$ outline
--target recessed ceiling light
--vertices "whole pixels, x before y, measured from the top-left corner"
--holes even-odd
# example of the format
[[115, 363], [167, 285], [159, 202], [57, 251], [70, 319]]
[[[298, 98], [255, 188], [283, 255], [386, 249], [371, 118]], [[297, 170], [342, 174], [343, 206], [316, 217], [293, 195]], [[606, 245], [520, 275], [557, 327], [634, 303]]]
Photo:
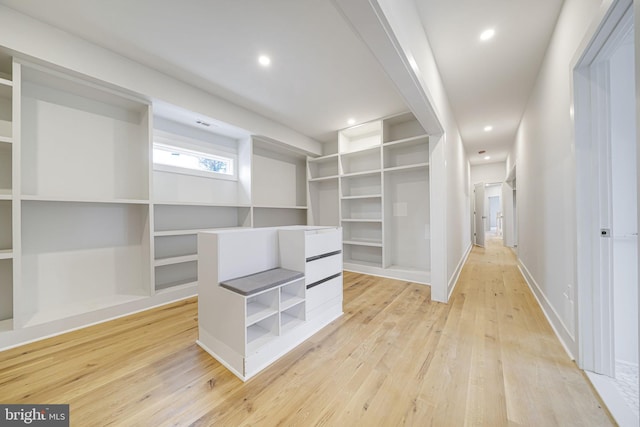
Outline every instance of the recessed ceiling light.
[[347, 122], [349, 126], [350, 125], [354, 125], [356, 122], [357, 121], [353, 118], [349, 118]]
[[495, 33], [495, 29], [491, 28], [483, 31], [480, 35], [480, 40], [485, 41], [487, 41], [494, 37]]
[[490, 160], [491, 157], [490, 156], [486, 156], [485, 155], [484, 160]]
[[261, 55], [258, 59], [259, 64], [265, 67], [269, 66], [271, 63], [271, 58], [265, 55]]
[[484, 127], [484, 131], [487, 132], [489, 132], [493, 130], [493, 126], [489, 125], [488, 125]]

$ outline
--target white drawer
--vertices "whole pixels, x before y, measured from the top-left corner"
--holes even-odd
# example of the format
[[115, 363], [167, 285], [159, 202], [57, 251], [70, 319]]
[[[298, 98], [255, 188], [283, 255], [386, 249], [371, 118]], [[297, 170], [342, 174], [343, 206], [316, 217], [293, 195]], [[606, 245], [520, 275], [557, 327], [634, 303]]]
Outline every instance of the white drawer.
[[306, 285], [312, 284], [327, 277], [331, 276], [342, 271], [342, 254], [337, 254], [331, 256], [320, 258], [306, 263], [305, 280]]
[[342, 280], [342, 275], [326, 282], [322, 283], [307, 290], [306, 297], [306, 310], [309, 312], [315, 309], [328, 301], [341, 296], [343, 291]]
[[314, 232], [307, 232], [305, 235], [305, 242], [306, 252], [305, 257], [307, 258], [331, 252], [337, 251], [342, 249], [341, 229], [331, 229], [330, 231]]

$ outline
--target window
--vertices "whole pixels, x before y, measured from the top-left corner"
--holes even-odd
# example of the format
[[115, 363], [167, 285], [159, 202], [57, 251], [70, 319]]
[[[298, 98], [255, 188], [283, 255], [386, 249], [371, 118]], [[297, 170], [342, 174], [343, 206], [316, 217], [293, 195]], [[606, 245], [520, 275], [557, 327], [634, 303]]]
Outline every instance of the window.
[[[153, 149], [153, 161], [155, 170], [191, 175], [213, 178], [236, 180], [237, 176], [235, 165], [236, 156], [230, 153], [225, 153], [215, 154], [208, 152], [196, 150], [191, 147], [184, 148], [192, 144], [185, 144], [178, 140], [165, 142], [163, 138], [156, 138]], [[162, 143], [157, 141], [162, 139]]]

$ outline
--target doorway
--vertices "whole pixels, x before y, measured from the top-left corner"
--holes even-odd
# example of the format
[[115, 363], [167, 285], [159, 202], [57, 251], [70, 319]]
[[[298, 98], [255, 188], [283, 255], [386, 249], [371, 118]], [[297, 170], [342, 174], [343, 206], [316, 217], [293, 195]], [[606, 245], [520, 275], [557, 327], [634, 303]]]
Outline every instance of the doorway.
[[492, 237], [500, 235], [502, 230], [502, 218], [501, 183], [481, 183], [474, 184], [474, 207], [473, 211], [474, 219], [474, 245], [485, 247], [485, 240], [487, 235]]
[[585, 371], [620, 425], [638, 425], [638, 220], [636, 131], [635, 76], [633, 13], [631, 1], [625, 0], [614, 3], [610, 12], [574, 70], [574, 83], [576, 134], [577, 255], [576, 272], [579, 301], [580, 352], [578, 362]]

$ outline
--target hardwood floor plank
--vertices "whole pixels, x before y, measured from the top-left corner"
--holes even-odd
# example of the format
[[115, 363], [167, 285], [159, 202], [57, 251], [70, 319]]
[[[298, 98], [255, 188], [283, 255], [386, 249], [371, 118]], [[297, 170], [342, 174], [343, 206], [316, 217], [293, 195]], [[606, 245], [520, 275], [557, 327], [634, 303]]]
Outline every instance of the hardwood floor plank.
[[344, 272], [344, 315], [244, 384], [194, 343], [197, 338], [197, 299], [186, 300], [0, 353], [0, 403], [70, 403], [72, 425], [155, 426], [277, 426], [411, 425], [416, 426], [490, 426], [555, 425], [605, 426], [613, 424], [574, 363], [568, 358], [518, 270], [513, 253], [491, 240], [485, 249], [473, 248], [449, 304], [431, 303], [429, 286], [353, 273]]

